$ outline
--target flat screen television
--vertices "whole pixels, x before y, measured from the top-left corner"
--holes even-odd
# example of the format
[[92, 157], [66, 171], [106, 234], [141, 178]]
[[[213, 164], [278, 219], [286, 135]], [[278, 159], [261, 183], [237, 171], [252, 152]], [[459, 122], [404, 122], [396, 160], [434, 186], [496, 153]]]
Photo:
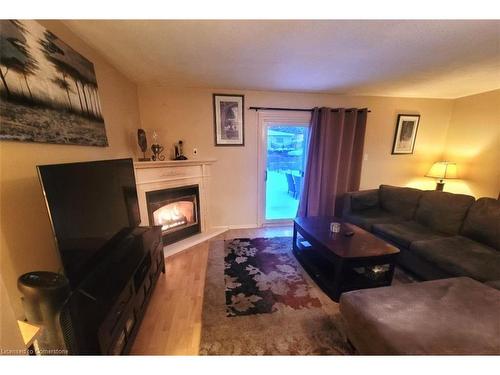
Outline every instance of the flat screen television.
[[132, 159], [117, 159], [97, 161], [37, 166], [38, 172], [46, 202], [55, 238], [57, 248], [64, 268], [64, 272], [72, 287], [76, 287], [85, 277], [90, 267], [110, 249], [109, 243], [131, 228], [137, 226], [140, 220], [134, 171]]

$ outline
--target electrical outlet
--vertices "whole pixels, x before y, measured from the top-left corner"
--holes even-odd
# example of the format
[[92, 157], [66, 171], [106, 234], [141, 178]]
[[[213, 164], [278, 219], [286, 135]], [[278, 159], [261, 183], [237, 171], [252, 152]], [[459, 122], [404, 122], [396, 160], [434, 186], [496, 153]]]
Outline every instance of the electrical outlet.
[[365, 153], [363, 159], [363, 161], [367, 161], [368, 159], [368, 155], [369, 154]]
[[197, 148], [194, 148], [193, 150], [193, 154], [196, 155], [197, 155], [198, 151]]

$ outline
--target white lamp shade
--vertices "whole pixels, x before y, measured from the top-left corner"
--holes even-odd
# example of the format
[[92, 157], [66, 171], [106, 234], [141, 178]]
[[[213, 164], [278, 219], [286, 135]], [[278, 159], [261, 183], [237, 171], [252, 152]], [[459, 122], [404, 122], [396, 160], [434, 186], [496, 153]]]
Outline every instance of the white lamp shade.
[[457, 169], [456, 163], [443, 161], [441, 162], [435, 162], [425, 176], [430, 177], [441, 179], [454, 179], [458, 178]]

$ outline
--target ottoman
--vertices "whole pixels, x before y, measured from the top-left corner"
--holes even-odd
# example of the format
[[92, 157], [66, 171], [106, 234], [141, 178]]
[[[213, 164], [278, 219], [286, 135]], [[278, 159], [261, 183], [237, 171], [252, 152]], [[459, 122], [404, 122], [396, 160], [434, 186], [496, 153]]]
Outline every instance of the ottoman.
[[394, 355], [399, 354], [448, 354], [452, 355], [469, 354], [500, 354], [500, 291], [466, 277], [459, 277], [386, 287], [354, 291], [343, 294], [340, 299], [340, 310], [347, 332], [348, 338], [360, 354]]

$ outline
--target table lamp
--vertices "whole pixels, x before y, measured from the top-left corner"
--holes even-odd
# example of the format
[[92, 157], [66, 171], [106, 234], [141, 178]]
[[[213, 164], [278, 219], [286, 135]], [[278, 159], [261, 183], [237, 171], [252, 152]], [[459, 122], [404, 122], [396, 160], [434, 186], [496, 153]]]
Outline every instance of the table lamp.
[[443, 191], [444, 185], [443, 179], [454, 179], [458, 178], [457, 171], [456, 163], [444, 161], [439, 162], [435, 162], [425, 176], [435, 178], [440, 180], [436, 184], [436, 191]]

